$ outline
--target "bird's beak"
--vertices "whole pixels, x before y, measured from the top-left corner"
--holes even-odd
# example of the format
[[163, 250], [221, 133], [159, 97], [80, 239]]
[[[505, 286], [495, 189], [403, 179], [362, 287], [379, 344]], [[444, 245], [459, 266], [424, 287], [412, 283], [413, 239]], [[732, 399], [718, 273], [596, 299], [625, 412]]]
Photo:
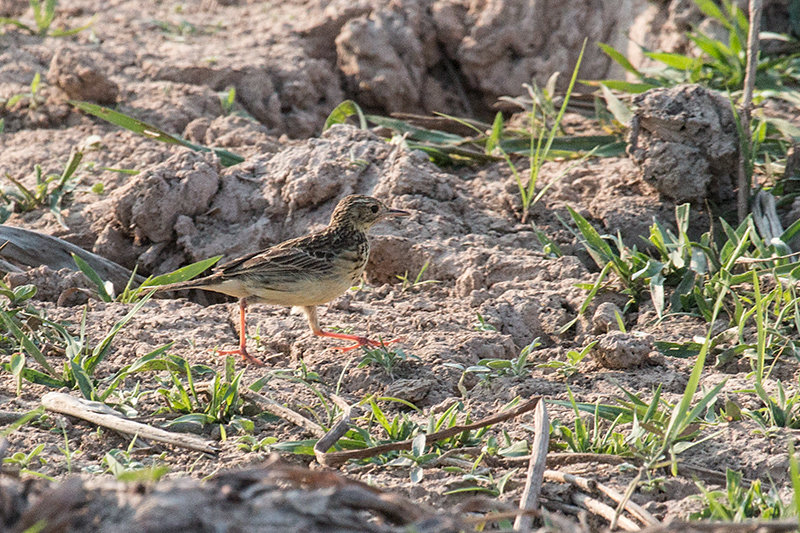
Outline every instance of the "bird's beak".
[[410, 216], [410, 213], [406, 211], [395, 209], [390, 209], [385, 212], [384, 217], [384, 218], [401, 217], [406, 216]]

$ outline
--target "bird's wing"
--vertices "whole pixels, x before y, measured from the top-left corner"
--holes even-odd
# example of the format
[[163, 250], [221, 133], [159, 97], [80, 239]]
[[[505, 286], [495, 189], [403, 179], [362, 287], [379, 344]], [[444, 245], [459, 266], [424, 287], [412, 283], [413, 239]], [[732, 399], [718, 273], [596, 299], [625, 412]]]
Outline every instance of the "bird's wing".
[[299, 273], [312, 274], [325, 274], [333, 268], [332, 253], [324, 246], [318, 246], [318, 236], [312, 235], [288, 241], [267, 250], [248, 255], [219, 267], [219, 273], [224, 278], [243, 275], [254, 274], [268, 278], [273, 277], [279, 279]]

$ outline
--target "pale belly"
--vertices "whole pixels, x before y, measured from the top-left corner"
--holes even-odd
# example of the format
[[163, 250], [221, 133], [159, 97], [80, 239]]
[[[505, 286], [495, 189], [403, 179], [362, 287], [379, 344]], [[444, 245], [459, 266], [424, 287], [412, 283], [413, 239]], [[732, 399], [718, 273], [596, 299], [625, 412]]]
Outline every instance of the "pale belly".
[[352, 287], [360, 276], [361, 269], [352, 277], [343, 277], [336, 280], [327, 280], [323, 281], [303, 279], [292, 283], [290, 287], [286, 287], [282, 290], [258, 287], [239, 279], [226, 280], [219, 285], [206, 287], [206, 289], [230, 295], [239, 298], [247, 298], [249, 303], [262, 303], [287, 306], [311, 306], [323, 304], [329, 302], [342, 294]]

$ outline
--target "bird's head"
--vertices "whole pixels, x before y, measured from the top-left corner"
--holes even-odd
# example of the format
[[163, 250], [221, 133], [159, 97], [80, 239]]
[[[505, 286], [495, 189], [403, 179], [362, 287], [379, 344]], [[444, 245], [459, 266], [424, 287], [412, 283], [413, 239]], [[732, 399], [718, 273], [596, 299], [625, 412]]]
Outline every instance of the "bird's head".
[[386, 218], [402, 216], [408, 216], [410, 213], [400, 210], [389, 208], [379, 200], [371, 197], [359, 195], [349, 195], [342, 199], [337, 205], [332, 215], [330, 226], [348, 226], [354, 229], [366, 232], [376, 223]]

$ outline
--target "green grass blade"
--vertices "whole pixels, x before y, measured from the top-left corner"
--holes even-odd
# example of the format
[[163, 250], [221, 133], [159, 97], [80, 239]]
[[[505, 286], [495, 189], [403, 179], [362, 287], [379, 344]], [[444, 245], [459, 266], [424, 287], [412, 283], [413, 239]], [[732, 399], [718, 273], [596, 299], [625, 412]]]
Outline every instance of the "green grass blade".
[[201, 151], [205, 152], [212, 151], [218, 156], [223, 166], [231, 166], [243, 162], [244, 157], [226, 150], [217, 148], [210, 148], [194, 144], [179, 137], [170, 134], [152, 125], [107, 108], [92, 103], [70, 100], [69, 103], [85, 112], [141, 135], [154, 140], [170, 144], [182, 145], [196, 151]]
[[[25, 367], [21, 372], [22, 378], [29, 382], [57, 389], [68, 386], [67, 382], [50, 376], [46, 374], [30, 368]], [[10, 363], [1, 363], [0, 367], [9, 372], [12, 371]]]
[[491, 154], [499, 144], [503, 130], [504, 122], [502, 112], [498, 112], [495, 117], [490, 136], [486, 139], [485, 150], [486, 154]]
[[18, 20], [4, 17], [0, 17], [0, 26], [5, 25], [12, 25], [24, 30], [28, 32], [34, 36], [37, 32], [30, 27]]
[[[578, 72], [584, 55], [587, 39], [585, 39], [571, 77], [570, 82], [564, 97], [564, 100], [558, 114], [555, 119], [542, 153], [547, 154], [551, 148], [561, 121], [565, 113], [578, 76]], [[540, 151], [537, 148], [537, 157]]]
[[97, 17], [96, 14], [88, 23], [82, 26], [74, 28], [68, 29], [54, 29], [51, 33], [50, 31], [50, 36], [55, 37], [63, 37], [75, 35], [87, 29], [93, 25]]
[[610, 263], [614, 263], [617, 258], [609, 245], [586, 219], [569, 206], [566, 206], [573, 220], [584, 239], [587, 250], [601, 268]]
[[408, 133], [410, 139], [422, 142], [426, 142], [445, 145], [458, 145], [467, 142], [467, 139], [458, 135], [424, 128], [412, 125], [401, 120], [373, 115], [367, 115], [367, 119], [373, 123], [396, 131], [402, 134]]
[[94, 385], [90, 377], [82, 367], [74, 361], [70, 360], [69, 364], [74, 378], [77, 383], [82, 395], [87, 399], [93, 401], [97, 401], [98, 399]]
[[98, 345], [94, 349], [91, 356], [87, 359], [85, 367], [88, 374], [93, 375], [95, 369], [99, 363], [103, 360], [110, 350], [111, 344], [116, 335], [150, 299], [153, 293], [152, 292], [143, 297], [124, 317], [114, 324], [109, 332]]
[[670, 53], [649, 52], [644, 55], [650, 58], [665, 64], [670, 67], [680, 70], [690, 70], [694, 67], [697, 60], [680, 54]]
[[598, 43], [598, 45], [608, 56], [622, 67], [622, 68], [640, 78], [643, 76], [641, 72], [633, 66], [627, 58], [621, 53], [609, 45], [602, 43]]
[[36, 409], [29, 411], [23, 415], [17, 420], [7, 426], [0, 431], [0, 439], [5, 439], [12, 433], [36, 417], [44, 414], [44, 407], [41, 406]]
[[581, 83], [594, 86], [605, 85], [610, 89], [619, 91], [630, 94], [639, 94], [651, 89], [659, 87], [659, 85], [647, 83], [635, 83], [618, 80], [607, 79], [598, 81], [592, 80], [581, 80]]
[[345, 124], [348, 118], [355, 115], [358, 116], [360, 129], [365, 130], [368, 128], [366, 117], [358, 104], [351, 100], [345, 100], [338, 105], [329, 115], [326, 120], [323, 127], [323, 132], [336, 124]]
[[621, 124], [628, 125], [633, 117], [633, 112], [616, 97], [607, 85], [601, 83], [601, 88], [607, 107], [617, 121]]
[[0, 309], [0, 317], [7, 327], [21, 344], [25, 351], [30, 355], [52, 376], [57, 376], [56, 372], [48, 362], [45, 357], [35, 344], [28, 338], [16, 324], [11, 316], [6, 312]]
[[150, 279], [142, 283], [141, 287], [151, 287], [186, 281], [192, 279], [213, 266], [224, 256], [220, 255], [185, 266], [170, 273], [164, 274]]
[[106, 289], [105, 283], [88, 263], [79, 256], [73, 253], [72, 254], [73, 260], [80, 270], [82, 272], [96, 285], [99, 296], [105, 302], [112, 302], [113, 299]]

